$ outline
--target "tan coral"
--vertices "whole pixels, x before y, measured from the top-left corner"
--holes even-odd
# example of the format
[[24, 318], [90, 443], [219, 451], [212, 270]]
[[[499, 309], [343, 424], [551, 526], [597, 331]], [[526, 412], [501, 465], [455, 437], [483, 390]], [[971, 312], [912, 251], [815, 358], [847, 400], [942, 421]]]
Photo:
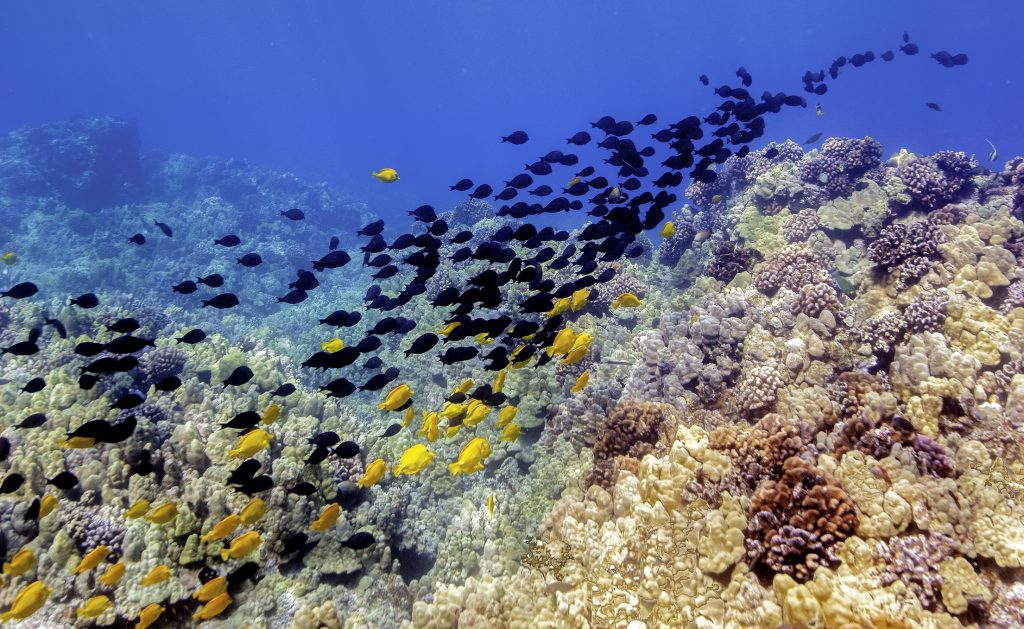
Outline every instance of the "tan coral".
[[862, 537], [890, 537], [905, 530], [910, 525], [912, 513], [910, 504], [896, 492], [889, 488], [884, 479], [871, 471], [881, 467], [876, 460], [858, 451], [851, 451], [844, 454], [838, 466], [831, 457], [823, 456], [819, 458], [819, 464], [825, 469], [835, 473], [856, 504], [859, 520], [857, 534]]
[[962, 557], [944, 559], [937, 568], [942, 578], [941, 591], [944, 605], [950, 613], [958, 614], [966, 612], [971, 599], [987, 602], [991, 599], [991, 592], [981, 581], [968, 561]]
[[703, 522], [703, 534], [698, 544], [698, 565], [704, 573], [719, 574], [725, 571], [742, 558], [744, 554], [744, 536], [743, 531], [747, 523], [744, 507], [739, 499], [725, 492], [720, 509], [708, 513]]

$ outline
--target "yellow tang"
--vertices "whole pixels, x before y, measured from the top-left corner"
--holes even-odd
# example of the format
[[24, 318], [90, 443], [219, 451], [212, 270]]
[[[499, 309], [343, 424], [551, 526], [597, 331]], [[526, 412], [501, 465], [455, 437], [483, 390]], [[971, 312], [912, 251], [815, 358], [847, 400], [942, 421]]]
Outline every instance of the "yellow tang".
[[9, 266], [15, 264], [17, 261], [17, 254], [12, 251], [8, 251], [3, 254], [0, 258], [4, 264]]
[[501, 369], [495, 379], [492, 389], [493, 393], [497, 393], [501, 392], [505, 383], [507, 375], [507, 369]]
[[483, 469], [482, 461], [491, 454], [491, 447], [484, 437], [476, 436], [464, 445], [456, 462], [449, 464], [449, 469], [452, 475], [465, 474], [469, 474]]
[[610, 306], [612, 309], [621, 308], [635, 308], [641, 305], [640, 299], [634, 293], [622, 293], [612, 302]]
[[567, 182], [566, 188], [570, 188], [581, 181], [581, 179], [579, 176], [575, 176]]
[[59, 446], [71, 449], [87, 449], [96, 446], [98, 442], [93, 438], [76, 436], [59, 440]]
[[177, 509], [175, 504], [168, 502], [157, 507], [150, 512], [145, 517], [146, 520], [154, 524], [160, 525], [165, 524], [173, 520], [177, 515]]
[[491, 409], [481, 401], [473, 399], [469, 404], [466, 411], [466, 416], [463, 421], [465, 425], [472, 427], [484, 420], [489, 413]]
[[221, 553], [222, 560], [226, 561], [230, 558], [237, 559], [245, 556], [251, 553], [255, 550], [262, 544], [263, 540], [259, 533], [254, 531], [249, 531], [233, 539], [229, 548], [221, 549]]
[[712, 203], [717, 203], [721, 201], [722, 199], [722, 195], [718, 194], [714, 195], [713, 195], [711, 199]]
[[207, 620], [215, 617], [224, 611], [231, 603], [232, 599], [228, 593], [224, 592], [208, 602], [192, 616], [194, 620]]
[[551, 310], [546, 313], [546, 316], [550, 318], [563, 313], [570, 307], [570, 297], [565, 297], [556, 300]]
[[26, 586], [16, 595], [10, 608], [0, 616], [0, 623], [10, 620], [21, 620], [27, 618], [40, 609], [53, 590], [42, 582], [37, 580]]
[[241, 521], [246, 525], [252, 525], [263, 517], [267, 511], [266, 502], [262, 499], [257, 497], [250, 500], [243, 508], [239, 514]]
[[572, 347], [576, 339], [576, 334], [571, 328], [567, 327], [559, 331], [552, 343], [546, 350], [549, 356], [553, 356], [556, 354], [566, 354]]
[[139, 619], [135, 626], [135, 629], [146, 629], [151, 625], [156, 622], [165, 610], [166, 608], [157, 603], [152, 603], [148, 605], [140, 612]]
[[394, 411], [399, 409], [405, 405], [411, 398], [413, 394], [413, 390], [408, 385], [403, 383], [393, 388], [386, 396], [385, 400], [378, 405], [379, 410], [390, 411]]
[[659, 232], [659, 235], [667, 239], [672, 237], [676, 232], [676, 227], [672, 221], [667, 221], [663, 227]]
[[392, 183], [400, 179], [396, 170], [392, 168], [383, 168], [378, 171], [375, 171], [371, 173], [373, 177], [384, 183]]
[[35, 565], [36, 559], [31, 549], [25, 548], [16, 553], [9, 561], [4, 561], [2, 569], [3, 573], [12, 577], [20, 576], [29, 570]]
[[83, 618], [95, 618], [103, 614], [106, 610], [110, 608], [112, 603], [108, 597], [104, 595], [98, 595], [89, 599], [75, 611], [77, 616]]
[[590, 288], [582, 288], [573, 292], [570, 298], [570, 307], [573, 312], [577, 312], [585, 307], [591, 293]]
[[469, 389], [473, 387], [474, 381], [471, 379], [465, 379], [459, 386], [454, 389], [454, 392], [459, 393], [468, 393]]
[[576, 393], [582, 391], [589, 381], [589, 372], [585, 370], [577, 379], [571, 390], [572, 393]]
[[512, 405], [504, 407], [499, 413], [497, 424], [499, 428], [503, 427], [512, 421], [516, 417], [519, 407]]
[[272, 424], [281, 416], [281, 406], [275, 403], [271, 403], [264, 412], [261, 421], [264, 425]]
[[170, 568], [165, 565], [159, 565], [150, 570], [148, 574], [140, 580], [140, 584], [144, 586], [149, 586], [157, 584], [171, 578], [172, 574]]
[[149, 511], [151, 504], [148, 500], [143, 498], [138, 500], [129, 507], [124, 514], [127, 519], [136, 519], [143, 516]]
[[447, 337], [461, 324], [458, 320], [450, 323], [445, 326], [440, 330], [440, 334]]
[[71, 574], [76, 575], [93, 569], [110, 554], [111, 549], [105, 545], [99, 545], [84, 556], [82, 558], [76, 567], [72, 569]]
[[322, 343], [322, 350], [330, 354], [336, 353], [345, 347], [344, 342], [339, 338], [335, 337], [328, 341]]
[[383, 478], [387, 468], [386, 463], [381, 457], [368, 464], [364, 473], [357, 483], [357, 487], [362, 488], [368, 488], [378, 483]]
[[236, 447], [228, 451], [228, 458], [250, 458], [267, 447], [272, 439], [272, 435], [262, 429], [257, 428], [239, 437]]
[[488, 496], [487, 506], [490, 518], [493, 519], [493, 517], [495, 502], [494, 495], [492, 494]]
[[506, 442], [514, 442], [520, 437], [521, 429], [519, 425], [515, 423], [509, 423], [504, 428], [499, 441]]
[[58, 506], [59, 502], [57, 498], [48, 494], [43, 496], [40, 502], [40, 505], [38, 518], [41, 519], [45, 517], [50, 513]]
[[440, 414], [440, 416], [448, 419], [458, 418], [466, 412], [467, 404], [463, 403], [453, 404], [455, 403], [446, 403]]
[[403, 417], [402, 426], [407, 427], [411, 424], [414, 418], [414, 408], [410, 405], [406, 410]]
[[815, 111], [816, 109], [816, 115], [821, 118], [824, 114], [824, 112], [821, 105], [820, 104], [816, 104]]
[[235, 514], [229, 514], [221, 520], [206, 534], [201, 537], [201, 542], [205, 543], [219, 540], [224, 538], [233, 533], [236, 528], [242, 524], [242, 520], [240, 516]]
[[219, 595], [227, 591], [227, 581], [225, 576], [220, 576], [210, 580], [203, 584], [199, 590], [192, 594], [192, 598], [194, 598], [201, 602], [207, 602]]
[[483, 332], [478, 334], [474, 336], [475, 341], [479, 344], [484, 345], [488, 344], [494, 341], [494, 339], [488, 332]]
[[334, 526], [340, 517], [340, 504], [333, 502], [325, 506], [321, 511], [317, 519], [311, 524], [311, 529], [322, 532], [327, 530]]
[[428, 450], [426, 446], [422, 444], [415, 444], [407, 449], [402, 455], [398, 464], [394, 467], [392, 471], [395, 476], [399, 476], [403, 474], [409, 475], [413, 475], [418, 473], [427, 467], [434, 457], [434, 453]]
[[108, 569], [97, 581], [106, 586], [115, 586], [126, 573], [126, 566], [124, 562], [118, 562], [118, 563], [111, 565]]
[[423, 411], [423, 425], [417, 433], [417, 436], [425, 437], [427, 441], [432, 443], [438, 439], [440, 435], [438, 426], [440, 417], [437, 412], [431, 412]]

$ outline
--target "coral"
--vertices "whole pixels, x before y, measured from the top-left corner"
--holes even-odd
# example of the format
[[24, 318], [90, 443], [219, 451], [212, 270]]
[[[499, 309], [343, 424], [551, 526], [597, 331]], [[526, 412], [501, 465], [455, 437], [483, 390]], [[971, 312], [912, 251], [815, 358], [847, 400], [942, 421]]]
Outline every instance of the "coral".
[[737, 393], [737, 404], [741, 412], [748, 416], [754, 416], [772, 410], [778, 398], [778, 392], [784, 385], [776, 367], [769, 365], [764, 365], [750, 369], [741, 381]]
[[800, 290], [804, 285], [830, 282], [829, 275], [820, 256], [805, 243], [790, 244], [772, 255], [755, 269], [753, 280], [755, 287], [765, 295], [772, 296], [782, 287], [795, 292]]
[[925, 609], [936, 611], [942, 598], [941, 590], [943, 579], [936, 569], [943, 561], [951, 557], [957, 550], [957, 545], [953, 539], [948, 536], [936, 533], [906, 535], [892, 538], [878, 547], [878, 558], [885, 564], [881, 576], [883, 585], [888, 585], [898, 580], [907, 586], [918, 599]]
[[843, 231], [859, 230], [869, 237], [877, 236], [889, 213], [889, 197], [884, 189], [874, 181], [866, 180], [862, 189], [856, 190], [847, 197], [833, 199], [818, 208], [817, 212], [821, 228], [832, 230]]
[[819, 154], [815, 157], [805, 158], [800, 164], [799, 170], [801, 179], [809, 183], [819, 184], [825, 188], [830, 198], [834, 198], [848, 195], [860, 178], [871, 170], [880, 166], [882, 149], [881, 144], [868, 136], [862, 139], [846, 138], [830, 138], [825, 141]]
[[757, 486], [762, 479], [781, 477], [784, 460], [804, 453], [815, 431], [814, 423], [804, 420], [792, 420], [776, 413], [768, 413], [751, 426], [728, 424], [715, 428], [709, 435], [709, 444], [717, 450], [728, 453], [733, 462], [732, 470], [751, 489]]
[[792, 243], [805, 241], [820, 227], [820, 220], [818, 214], [815, 210], [807, 208], [791, 216], [783, 225], [783, 233], [785, 238], [788, 243]]
[[926, 273], [933, 262], [939, 259], [938, 244], [944, 241], [944, 236], [934, 225], [925, 221], [917, 221], [909, 223], [897, 223], [884, 228], [877, 239], [869, 245], [868, 254], [871, 261], [887, 273], [900, 272], [895, 285], [897, 291], [904, 291]]
[[794, 302], [793, 309], [794, 313], [800, 312], [810, 317], [819, 317], [823, 312], [828, 311], [838, 316], [842, 310], [836, 291], [832, 283], [817, 283], [813, 284], [806, 284], [800, 288], [798, 299]]
[[897, 166], [896, 173], [905, 186], [914, 204], [926, 209], [933, 209], [955, 202], [969, 187], [970, 173], [977, 165], [976, 161], [961, 152], [941, 151], [925, 157], [912, 158]]
[[979, 579], [971, 564], [963, 557], [945, 558], [938, 566], [938, 570], [941, 577], [941, 594], [944, 605], [951, 613], [958, 614], [966, 612], [970, 601], [974, 600], [986, 603], [991, 599], [991, 592]]
[[722, 498], [721, 508], [708, 513], [703, 522], [703, 528], [706, 533], [698, 543], [698, 567], [707, 574], [721, 574], [744, 557], [744, 531], [747, 521], [741, 501], [726, 492]]
[[600, 484], [607, 489], [613, 486], [617, 477], [615, 466], [622, 466], [621, 458], [641, 459], [645, 455], [651, 452], [664, 434], [671, 432], [678, 421], [677, 411], [670, 406], [658, 403], [631, 401], [625, 401], [615, 406], [603, 425], [594, 447], [595, 471], [588, 475], [587, 484]]
[[185, 367], [187, 359], [184, 351], [172, 346], [162, 346], [151, 350], [143, 354], [139, 365], [148, 383], [156, 383], [166, 378], [179, 375]]
[[723, 241], [714, 246], [711, 257], [706, 265], [704, 273], [720, 281], [728, 283], [739, 273], [749, 270], [755, 258], [755, 250], [747, 249], [731, 241]]
[[949, 292], [945, 289], [934, 290], [936, 291], [918, 293], [903, 312], [906, 332], [911, 334], [920, 332], [941, 330], [943, 326], [947, 312], [947, 307], [949, 300]]

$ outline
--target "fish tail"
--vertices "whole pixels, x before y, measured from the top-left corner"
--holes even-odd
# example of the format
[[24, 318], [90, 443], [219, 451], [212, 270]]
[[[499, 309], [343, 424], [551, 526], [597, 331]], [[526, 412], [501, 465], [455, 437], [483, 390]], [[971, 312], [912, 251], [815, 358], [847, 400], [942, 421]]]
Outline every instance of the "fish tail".
[[448, 467], [452, 475], [453, 476], [458, 475], [461, 471], [460, 467], [458, 463], [453, 463], [448, 465]]
[[227, 561], [230, 556], [230, 550], [228, 549], [222, 549], [220, 552], [221, 557], [223, 561]]

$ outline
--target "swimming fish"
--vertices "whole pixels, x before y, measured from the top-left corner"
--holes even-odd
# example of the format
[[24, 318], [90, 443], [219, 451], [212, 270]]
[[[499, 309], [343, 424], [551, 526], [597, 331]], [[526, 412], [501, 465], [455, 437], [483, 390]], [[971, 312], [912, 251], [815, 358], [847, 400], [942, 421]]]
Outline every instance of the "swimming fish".
[[938, 104], [934, 102], [926, 102], [925, 105], [929, 108], [935, 111], [940, 112], [942, 111], [942, 107]]
[[76, 615], [81, 618], [95, 618], [103, 614], [106, 610], [110, 608], [112, 604], [111, 600], [105, 595], [98, 595], [90, 598], [76, 610]]
[[986, 138], [985, 140], [991, 148], [989, 155], [989, 160], [993, 162], [997, 159], [998, 154], [996, 148], [992, 142]]
[[145, 577], [140, 580], [140, 584], [144, 586], [151, 586], [162, 582], [170, 578], [173, 576], [169, 567], [165, 565], [158, 565], [150, 570]]
[[38, 292], [38, 288], [33, 282], [22, 282], [13, 286], [6, 291], [0, 291], [0, 297], [10, 297], [14, 299], [22, 299], [30, 297], [34, 295]]
[[228, 247], [233, 247], [239, 245], [242, 241], [237, 235], [229, 234], [215, 240], [213, 244]]
[[75, 305], [84, 309], [91, 309], [96, 307], [99, 303], [98, 297], [93, 293], [86, 293], [77, 297], [69, 299], [69, 305]]
[[570, 298], [570, 307], [573, 312], [577, 312], [585, 307], [591, 293], [590, 288], [582, 288], [573, 292]]
[[805, 140], [802, 144], [807, 145], [812, 144], [819, 140], [823, 133], [819, 132], [814, 134]]
[[560, 363], [565, 364], [574, 364], [580, 361], [589, 351], [589, 346], [593, 338], [588, 332], [581, 332], [576, 338], [572, 346]]
[[507, 136], [501, 136], [501, 142], [507, 142], [511, 144], [518, 145], [523, 144], [529, 140], [529, 135], [524, 131], [518, 130], [511, 133]]
[[386, 463], [381, 457], [368, 464], [362, 476], [356, 485], [360, 488], [368, 488], [376, 484], [382, 480], [387, 469]]
[[468, 474], [483, 470], [483, 466], [482, 461], [491, 454], [491, 446], [484, 437], [476, 436], [464, 445], [456, 461], [448, 466], [450, 471], [453, 476], [460, 474]]
[[201, 602], [207, 602], [227, 591], [227, 579], [223, 576], [218, 576], [206, 582], [195, 592], [191, 596], [195, 599]]
[[265, 501], [258, 497], [250, 500], [239, 513], [239, 517], [242, 523], [250, 526], [260, 520], [265, 514], [267, 509]]
[[136, 624], [134, 629], [146, 629], [158, 620], [161, 615], [165, 611], [165, 607], [157, 603], [151, 603], [141, 610], [138, 621]]
[[493, 494], [488, 496], [487, 505], [488, 512], [491, 519], [493, 519], [493, 516], [495, 504], [495, 499]]
[[259, 254], [255, 252], [249, 252], [242, 257], [237, 259], [237, 263], [249, 268], [254, 268], [262, 264], [263, 260]]
[[15, 264], [17, 261], [17, 254], [12, 251], [8, 251], [1, 255], [0, 254], [0, 259], [5, 265], [9, 266]]
[[249, 531], [233, 539], [229, 547], [221, 550], [220, 555], [222, 560], [226, 561], [230, 558], [237, 559], [245, 556], [256, 550], [263, 542], [263, 539], [257, 531]]
[[611, 303], [610, 308], [614, 309], [619, 308], [635, 308], [641, 305], [640, 299], [634, 293], [622, 293]]
[[344, 342], [339, 338], [335, 337], [328, 341], [326, 341], [321, 344], [322, 350], [328, 353], [335, 353], [339, 351], [345, 347]]
[[383, 402], [378, 405], [379, 410], [390, 411], [400, 410], [410, 401], [413, 394], [412, 390], [408, 385], [403, 383], [397, 386], [390, 391]]
[[41, 608], [53, 590], [42, 582], [37, 580], [26, 586], [19, 591], [9, 609], [0, 616], [0, 622], [6, 622], [10, 620], [21, 620], [29, 617]]
[[659, 235], [663, 238], [667, 239], [672, 237], [676, 232], [676, 227], [672, 221], [667, 221], [663, 227], [659, 232]]
[[336, 524], [340, 516], [340, 505], [336, 502], [332, 502], [323, 507], [318, 517], [311, 525], [312, 529], [320, 532], [327, 531]]
[[123, 561], [111, 565], [107, 570], [98, 580], [100, 583], [108, 587], [116, 585], [125, 574], [126, 572], [126, 566]]
[[234, 532], [236, 528], [242, 524], [242, 520], [240, 516], [235, 514], [230, 514], [221, 519], [209, 532], [201, 537], [201, 542], [206, 542], [217, 541], [226, 537]]
[[54, 510], [59, 503], [58, 498], [48, 494], [41, 498], [37, 518], [41, 519], [45, 517]]
[[141, 233], [137, 233], [127, 239], [129, 242], [137, 245], [141, 245], [145, 244], [146, 240], [145, 236]]
[[208, 300], [201, 300], [202, 306], [204, 307], [211, 306], [217, 309], [228, 309], [237, 306], [240, 302], [235, 294], [229, 292], [225, 293], [219, 294]]
[[155, 508], [145, 516], [145, 520], [151, 523], [159, 525], [165, 524], [173, 520], [177, 515], [177, 508], [175, 504], [171, 502], [166, 502]]
[[815, 110], [816, 114], [819, 118], [823, 116], [824, 114], [823, 110], [820, 104], [816, 104]]
[[547, 349], [548, 356], [560, 355], [567, 354], [573, 346], [577, 335], [571, 328], [567, 327], [559, 331], [556, 335], [552, 343]]
[[421, 428], [417, 433], [417, 436], [426, 438], [428, 442], [434, 442], [440, 437], [439, 425], [440, 415], [436, 412], [430, 412], [423, 410], [423, 424]]
[[505, 383], [507, 375], [507, 369], [500, 369], [495, 379], [492, 389], [493, 393], [497, 393], [501, 392]]
[[271, 403], [264, 412], [260, 420], [262, 424], [267, 425], [273, 424], [281, 415], [281, 407], [275, 403]]
[[305, 216], [304, 212], [298, 208], [292, 208], [281, 212], [279, 214], [293, 221], [303, 220]]
[[582, 391], [589, 381], [589, 371], [584, 371], [577, 379], [575, 383], [571, 389], [571, 393], [576, 393]]
[[99, 545], [81, 558], [76, 567], [72, 569], [71, 574], [75, 575], [92, 570], [110, 554], [111, 550], [107, 545]]
[[515, 423], [508, 423], [503, 430], [500, 439], [501, 442], [514, 442], [519, 438], [521, 431], [521, 427]]
[[502, 409], [499, 413], [497, 423], [497, 427], [501, 428], [507, 425], [514, 420], [518, 411], [518, 406], [510, 405]]
[[129, 507], [125, 512], [125, 517], [129, 519], [136, 519], [145, 515], [149, 511], [151, 504], [149, 500], [143, 498], [138, 500]]
[[384, 183], [392, 183], [400, 179], [396, 170], [392, 168], [383, 168], [378, 171], [375, 171], [371, 173], [374, 178]]
[[228, 454], [228, 458], [250, 458], [267, 447], [274, 437], [262, 429], [258, 428], [241, 436], [238, 441], [234, 449], [229, 450]]
[[20, 576], [32, 568], [36, 562], [36, 558], [32, 550], [28, 548], [24, 548], [18, 552], [8, 561], [3, 562], [2, 570], [3, 574], [13, 577]]
[[207, 620], [215, 617], [222, 613], [232, 602], [231, 596], [226, 591], [207, 602], [203, 607], [193, 614], [193, 620]]
[[398, 464], [391, 470], [396, 477], [403, 474], [410, 475], [417, 474], [428, 466], [434, 457], [434, 453], [427, 449], [424, 444], [415, 444], [407, 449], [402, 455]]

